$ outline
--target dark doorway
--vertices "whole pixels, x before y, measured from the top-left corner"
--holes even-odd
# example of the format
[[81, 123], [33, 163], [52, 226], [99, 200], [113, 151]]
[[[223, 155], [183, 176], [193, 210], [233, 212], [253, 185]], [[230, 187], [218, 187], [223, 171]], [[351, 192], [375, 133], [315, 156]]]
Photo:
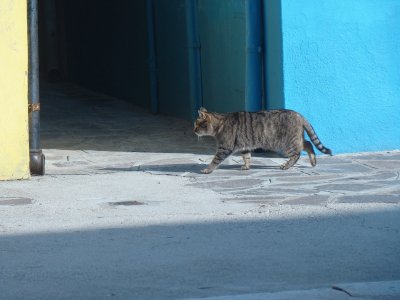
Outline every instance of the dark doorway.
[[155, 116], [150, 113], [150, 87], [147, 38], [146, 0], [120, 0], [115, 2], [102, 0], [39, 0], [39, 20], [40, 86], [42, 107], [41, 122], [42, 148], [48, 148], [83, 150], [166, 152], [212, 152], [213, 146], [208, 142], [198, 143], [192, 131], [191, 122], [160, 114]]
[[59, 1], [49, 0], [39, 0], [39, 13], [40, 69], [46, 80], [53, 82], [61, 79], [78, 84], [87, 88], [120, 98], [145, 108], [149, 108], [149, 82], [147, 58], [148, 58], [146, 20], [146, 0], [133, 1], [127, 0], [112, 1], [86, 0], [63, 0]]

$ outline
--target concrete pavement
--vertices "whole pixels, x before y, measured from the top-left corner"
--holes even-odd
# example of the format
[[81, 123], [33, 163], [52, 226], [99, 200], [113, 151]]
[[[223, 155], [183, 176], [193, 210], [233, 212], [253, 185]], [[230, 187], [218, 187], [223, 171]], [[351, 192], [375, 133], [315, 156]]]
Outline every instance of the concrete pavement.
[[0, 299], [183, 299], [200, 298], [221, 299], [343, 299], [350, 296], [342, 291], [330, 289], [334, 285], [357, 290], [361, 299], [399, 299], [400, 261], [400, 151], [334, 156], [319, 156], [317, 167], [312, 168], [304, 156], [293, 169], [280, 171], [281, 158], [258, 155], [253, 159], [253, 168], [248, 171], [240, 171], [241, 157], [232, 157], [219, 169], [208, 176], [198, 173], [213, 156], [187, 153], [111, 152], [68, 150], [45, 150], [48, 175], [25, 181], [0, 182]]
[[285, 291], [269, 293], [245, 294], [230, 296], [184, 299], [187, 300], [196, 300], [200, 299], [209, 300], [286, 300], [290, 299], [307, 300], [348, 300], [354, 298], [367, 300], [395, 300], [399, 299], [400, 291], [400, 281], [386, 281], [384, 282], [375, 282], [355, 283], [335, 285], [329, 288], [324, 288], [304, 290], [299, 290]]

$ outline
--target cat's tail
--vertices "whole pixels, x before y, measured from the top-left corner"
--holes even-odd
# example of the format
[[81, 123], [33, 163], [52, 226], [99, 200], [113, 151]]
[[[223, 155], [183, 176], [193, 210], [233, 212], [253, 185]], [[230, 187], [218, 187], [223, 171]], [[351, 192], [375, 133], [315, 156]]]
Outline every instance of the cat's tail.
[[328, 148], [325, 147], [319, 139], [310, 123], [306, 120], [304, 118], [304, 122], [303, 126], [309, 137], [312, 143], [316, 146], [319, 151], [323, 153], [328, 155], [332, 155], [332, 151]]

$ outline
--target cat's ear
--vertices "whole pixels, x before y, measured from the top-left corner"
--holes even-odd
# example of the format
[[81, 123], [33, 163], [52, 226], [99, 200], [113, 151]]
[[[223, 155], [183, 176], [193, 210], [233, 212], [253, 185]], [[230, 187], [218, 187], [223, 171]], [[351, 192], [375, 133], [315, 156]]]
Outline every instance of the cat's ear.
[[203, 119], [206, 119], [207, 111], [205, 108], [201, 107], [198, 111], [199, 117]]

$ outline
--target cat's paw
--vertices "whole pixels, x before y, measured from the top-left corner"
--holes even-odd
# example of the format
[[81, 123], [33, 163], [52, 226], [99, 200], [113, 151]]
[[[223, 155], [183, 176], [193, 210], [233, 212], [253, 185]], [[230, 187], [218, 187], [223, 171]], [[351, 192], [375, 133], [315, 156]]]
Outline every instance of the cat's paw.
[[208, 169], [210, 168], [206, 168], [202, 170], [201, 169], [201, 173], [205, 174], [209, 174], [214, 170]]
[[241, 170], [250, 170], [250, 166], [243, 165], [241, 168]]
[[287, 170], [291, 167], [286, 164], [284, 164], [280, 166], [280, 169], [283, 170]]

